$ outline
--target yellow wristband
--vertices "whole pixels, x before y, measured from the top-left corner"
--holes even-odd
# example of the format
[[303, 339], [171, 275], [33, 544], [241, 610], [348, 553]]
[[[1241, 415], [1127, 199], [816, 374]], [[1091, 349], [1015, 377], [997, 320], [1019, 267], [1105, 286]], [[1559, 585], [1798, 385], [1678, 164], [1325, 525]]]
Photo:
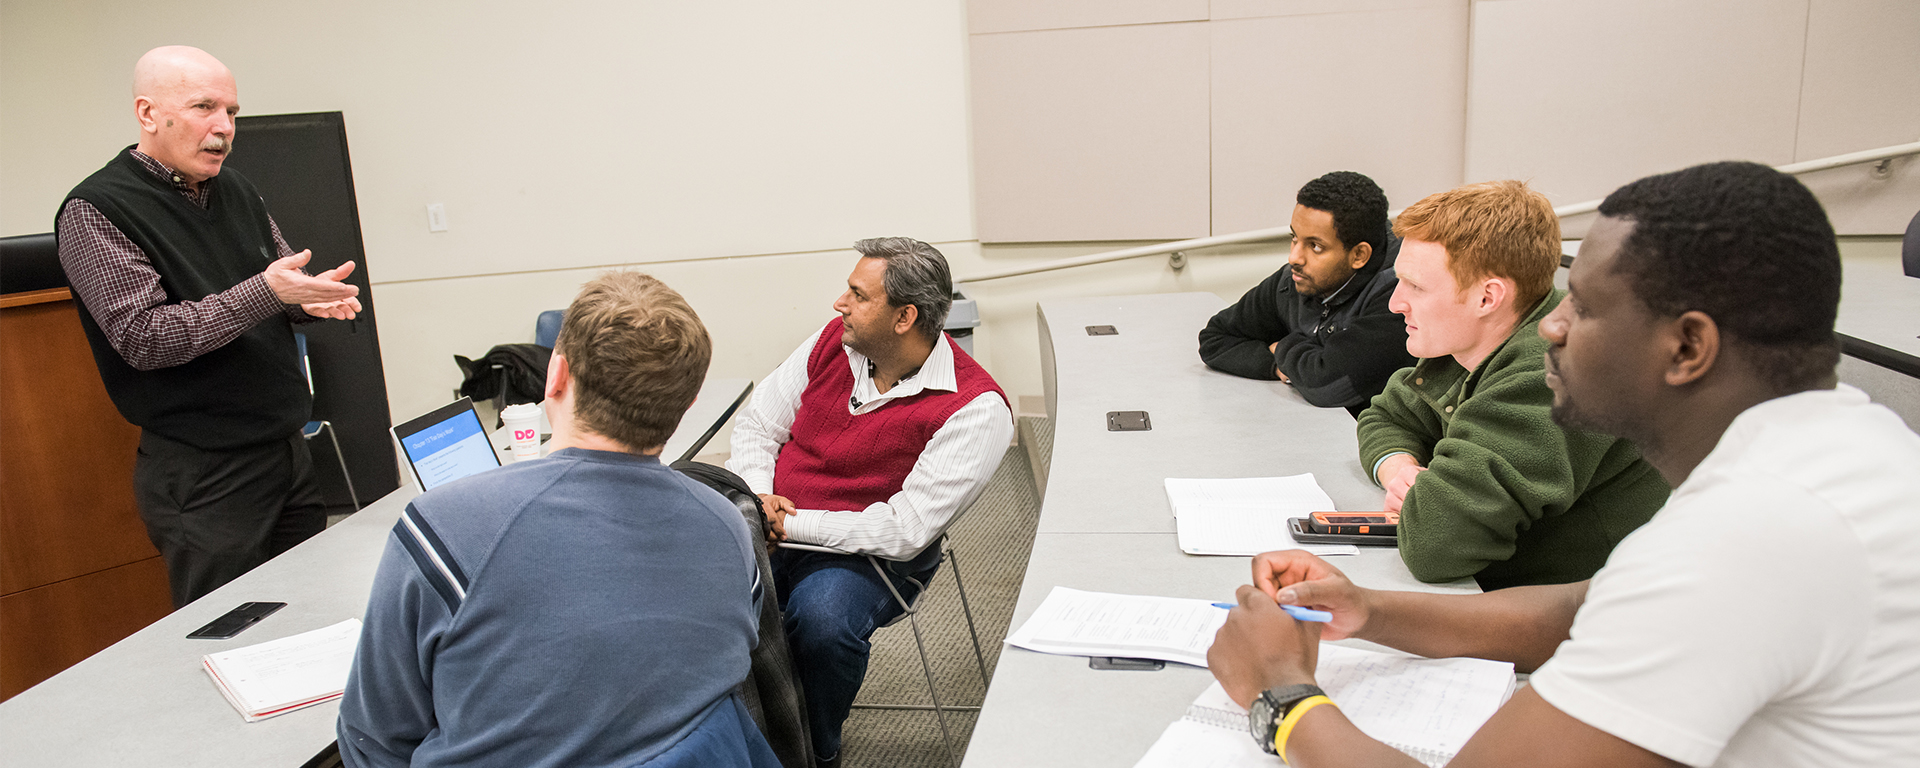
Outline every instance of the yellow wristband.
[[1326, 695], [1315, 695], [1299, 701], [1289, 711], [1276, 730], [1273, 744], [1283, 763], [1289, 764], [1286, 758], [1286, 744], [1293, 729], [1306, 712], [1324, 704], [1334, 704]]

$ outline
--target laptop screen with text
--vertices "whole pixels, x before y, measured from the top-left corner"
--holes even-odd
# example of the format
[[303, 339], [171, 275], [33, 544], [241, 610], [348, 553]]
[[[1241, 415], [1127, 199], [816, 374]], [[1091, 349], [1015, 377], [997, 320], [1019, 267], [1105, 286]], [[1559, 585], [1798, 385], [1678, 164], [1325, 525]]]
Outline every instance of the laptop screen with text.
[[500, 466], [500, 460], [469, 398], [464, 398], [393, 428], [393, 435], [400, 444], [420, 488], [424, 492], [449, 482]]

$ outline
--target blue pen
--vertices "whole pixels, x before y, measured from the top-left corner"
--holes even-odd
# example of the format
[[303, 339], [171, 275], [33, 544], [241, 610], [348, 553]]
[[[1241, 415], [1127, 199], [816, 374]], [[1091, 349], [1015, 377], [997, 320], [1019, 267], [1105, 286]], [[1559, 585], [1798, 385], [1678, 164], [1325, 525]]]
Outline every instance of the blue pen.
[[[1279, 607], [1295, 619], [1300, 621], [1321, 622], [1330, 622], [1333, 616], [1330, 612], [1315, 610], [1293, 605], [1281, 604]], [[1234, 603], [1215, 602], [1211, 604], [1217, 608], [1230, 609], [1238, 606]]]

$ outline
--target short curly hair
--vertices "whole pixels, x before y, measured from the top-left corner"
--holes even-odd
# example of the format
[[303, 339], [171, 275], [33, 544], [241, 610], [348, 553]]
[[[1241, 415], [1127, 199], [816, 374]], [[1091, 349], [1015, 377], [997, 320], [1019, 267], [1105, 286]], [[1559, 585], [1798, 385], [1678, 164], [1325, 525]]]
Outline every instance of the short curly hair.
[[1615, 272], [1625, 275], [1640, 303], [1659, 316], [1674, 317], [1692, 310], [1709, 315], [1724, 336], [1743, 346], [1757, 373], [1781, 394], [1803, 391], [1831, 380], [1840, 355], [1834, 328], [1841, 291], [1842, 271], [1835, 233], [1819, 201], [1797, 178], [1751, 162], [1718, 162], [1639, 179], [1611, 193], [1600, 206], [1599, 214], [1632, 222], [1632, 230], [1616, 255]]
[[1310, 181], [1301, 188], [1296, 197], [1296, 203], [1305, 207], [1330, 213], [1334, 219], [1336, 234], [1345, 248], [1350, 249], [1362, 242], [1368, 243], [1376, 255], [1384, 251], [1390, 227], [1387, 217], [1388, 201], [1380, 187], [1369, 177], [1353, 171], [1333, 171]]

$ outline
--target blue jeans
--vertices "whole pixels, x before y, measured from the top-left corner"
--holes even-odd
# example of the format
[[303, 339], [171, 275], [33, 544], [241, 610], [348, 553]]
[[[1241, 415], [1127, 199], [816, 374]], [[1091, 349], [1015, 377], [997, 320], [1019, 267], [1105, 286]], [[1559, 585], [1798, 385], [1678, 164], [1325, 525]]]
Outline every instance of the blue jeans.
[[[807, 704], [810, 732], [815, 753], [824, 758], [837, 757], [841, 747], [841, 729], [865, 676], [873, 630], [900, 616], [904, 612], [865, 557], [779, 549], [770, 558], [780, 604], [785, 614], [785, 629]], [[934, 574], [940, 561], [937, 543], [910, 562], [879, 561], [904, 599], [912, 601], [920, 591], [907, 576], [925, 584]]]

